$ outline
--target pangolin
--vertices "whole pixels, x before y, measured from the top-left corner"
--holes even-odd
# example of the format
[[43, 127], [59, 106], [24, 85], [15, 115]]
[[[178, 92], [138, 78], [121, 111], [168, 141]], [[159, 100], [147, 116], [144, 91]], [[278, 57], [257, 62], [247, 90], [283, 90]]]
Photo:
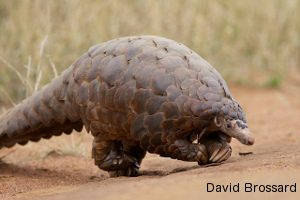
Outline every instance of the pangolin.
[[99, 168], [108, 171], [111, 176], [136, 176], [142, 160], [147, 152], [158, 154], [162, 156], [185, 161], [193, 161], [202, 164], [221, 162], [227, 160], [231, 155], [232, 150], [229, 144], [232, 137], [247, 145], [251, 145], [255, 142], [248, 128], [244, 113], [240, 105], [232, 96], [225, 81], [217, 71], [206, 61], [196, 53], [184, 45], [169, 39], [156, 36], [135, 36], [114, 39], [92, 47], [68, 68], [57, 78], [37, 92], [4, 114], [0, 120], [0, 149], [4, 147], [11, 147], [16, 144], [24, 145], [29, 141], [38, 141], [42, 138], [48, 139], [54, 135], [71, 134], [73, 130], [80, 131], [84, 128], [93, 135], [92, 157]]

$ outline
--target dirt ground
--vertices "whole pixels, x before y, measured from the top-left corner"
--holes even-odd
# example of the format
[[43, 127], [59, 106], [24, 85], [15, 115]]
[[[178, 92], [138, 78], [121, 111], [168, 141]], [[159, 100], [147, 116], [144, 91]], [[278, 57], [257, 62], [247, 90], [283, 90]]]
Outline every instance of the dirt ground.
[[[225, 199], [237, 199], [242, 197], [246, 199], [258, 198], [269, 199], [300, 199], [300, 188], [297, 188], [297, 193], [246, 193], [242, 190], [244, 182], [250, 182], [256, 184], [296, 184], [300, 187], [300, 82], [276, 90], [270, 89], [259, 89], [240, 87], [231, 87], [232, 93], [245, 109], [249, 123], [256, 140], [255, 145], [250, 147], [241, 145], [236, 141], [232, 141], [233, 151], [232, 157], [224, 163], [218, 166], [202, 167], [198, 166], [194, 163], [190, 163], [164, 158], [154, 155], [148, 155], [141, 166], [141, 176], [133, 178], [122, 177], [118, 178], [108, 178], [107, 174], [94, 166], [93, 161], [90, 157], [91, 136], [82, 133], [71, 136], [64, 136], [35, 144], [31, 143], [25, 147], [17, 146], [12, 149], [0, 150], [0, 158], [4, 156], [3, 162], [0, 166], [0, 199], [103, 199], [164, 199], [193, 199], [221, 197]], [[228, 193], [206, 192], [206, 183], [223, 184], [235, 184], [240, 183], [241, 189], [239, 193]], [[238, 155], [242, 152], [254, 152], [248, 155]]]

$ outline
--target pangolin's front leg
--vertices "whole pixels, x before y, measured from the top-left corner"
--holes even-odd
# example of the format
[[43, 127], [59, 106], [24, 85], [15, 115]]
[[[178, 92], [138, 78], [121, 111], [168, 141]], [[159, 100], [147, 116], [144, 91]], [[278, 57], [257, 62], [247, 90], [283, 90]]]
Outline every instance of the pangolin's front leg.
[[174, 142], [167, 147], [169, 152], [170, 152], [170, 157], [173, 158], [185, 161], [195, 161], [199, 163], [200, 164], [206, 164], [208, 161], [208, 156], [206, 148], [203, 144], [195, 144], [190, 142], [190, 141], [182, 139], [179, 139]]
[[171, 157], [171, 158], [180, 160], [184, 161], [197, 162], [200, 164], [206, 164], [208, 161], [208, 157], [209, 159], [205, 145], [201, 144], [197, 144], [193, 143], [184, 137], [177, 137], [177, 138], [173, 140], [165, 141], [160, 133], [155, 133], [157, 134], [150, 134], [144, 135], [142, 139], [141, 140], [141, 147], [151, 153], [154, 153], [158, 154], [163, 157]]
[[[232, 150], [230, 144], [229, 146], [230, 139], [224, 136], [223, 134], [217, 132], [215, 133], [211, 133], [202, 138], [198, 143], [194, 143], [189, 139], [185, 137], [178, 138], [172, 142], [163, 142], [161, 139], [160, 134], [156, 134], [152, 136], [147, 135], [142, 140], [142, 146], [150, 152], [152, 153], [156, 153], [164, 157], [170, 157], [176, 159], [185, 161], [198, 162], [199, 165], [203, 165], [211, 163], [216, 163], [224, 161], [228, 159], [231, 155]], [[145, 140], [149, 140], [151, 142], [146, 142]]]
[[212, 133], [211, 135], [207, 136], [200, 140], [198, 144], [192, 143], [187, 140], [177, 140], [172, 144], [167, 147], [168, 151], [170, 152], [169, 156], [173, 158], [185, 161], [197, 161], [200, 165], [212, 163], [217, 163], [222, 162], [228, 159], [231, 155], [232, 149], [227, 138], [222, 135], [218, 133]]

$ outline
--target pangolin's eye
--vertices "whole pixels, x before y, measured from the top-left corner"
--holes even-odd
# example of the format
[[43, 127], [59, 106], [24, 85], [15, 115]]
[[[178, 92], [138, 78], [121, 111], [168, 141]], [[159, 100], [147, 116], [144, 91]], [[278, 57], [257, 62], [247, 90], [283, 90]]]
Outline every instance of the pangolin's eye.
[[226, 126], [227, 129], [233, 128], [232, 127], [231, 123], [227, 123]]

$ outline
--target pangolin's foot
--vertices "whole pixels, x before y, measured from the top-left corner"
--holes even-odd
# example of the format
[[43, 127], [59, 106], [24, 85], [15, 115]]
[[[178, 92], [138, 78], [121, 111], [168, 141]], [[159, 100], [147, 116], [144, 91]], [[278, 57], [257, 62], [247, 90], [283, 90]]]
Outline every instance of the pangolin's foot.
[[208, 160], [208, 157], [206, 147], [202, 144], [194, 144], [186, 140], [177, 140], [172, 144], [170, 145], [168, 149], [170, 153], [170, 157], [181, 160], [186, 161], [197, 162], [200, 164], [207, 164]]
[[228, 142], [230, 142], [230, 140], [223, 135], [219, 134], [212, 134], [202, 140], [201, 139], [201, 143], [205, 145], [208, 153], [209, 158], [208, 163], [217, 163], [222, 162], [226, 160], [231, 156], [232, 150], [232, 149]]
[[137, 161], [137, 159], [124, 153], [119, 153], [119, 154], [113, 151], [111, 151], [105, 159], [97, 166], [102, 169], [109, 172], [109, 173], [111, 177], [126, 176], [136, 176], [138, 175], [138, 171], [140, 167]]
[[138, 146], [134, 144], [130, 144], [125, 141], [122, 142], [118, 141], [106, 141], [96, 137], [94, 139], [92, 152], [92, 156], [95, 160], [95, 164], [101, 169], [109, 172], [111, 177], [124, 176], [137, 176], [139, 168], [140, 168], [140, 164], [146, 153], [147, 152], [143, 150]]
[[129, 167], [126, 168], [113, 171], [109, 171], [110, 178], [111, 177], [116, 177], [123, 176], [134, 177], [138, 176], [138, 174], [139, 168], [137, 168], [133, 166]]

